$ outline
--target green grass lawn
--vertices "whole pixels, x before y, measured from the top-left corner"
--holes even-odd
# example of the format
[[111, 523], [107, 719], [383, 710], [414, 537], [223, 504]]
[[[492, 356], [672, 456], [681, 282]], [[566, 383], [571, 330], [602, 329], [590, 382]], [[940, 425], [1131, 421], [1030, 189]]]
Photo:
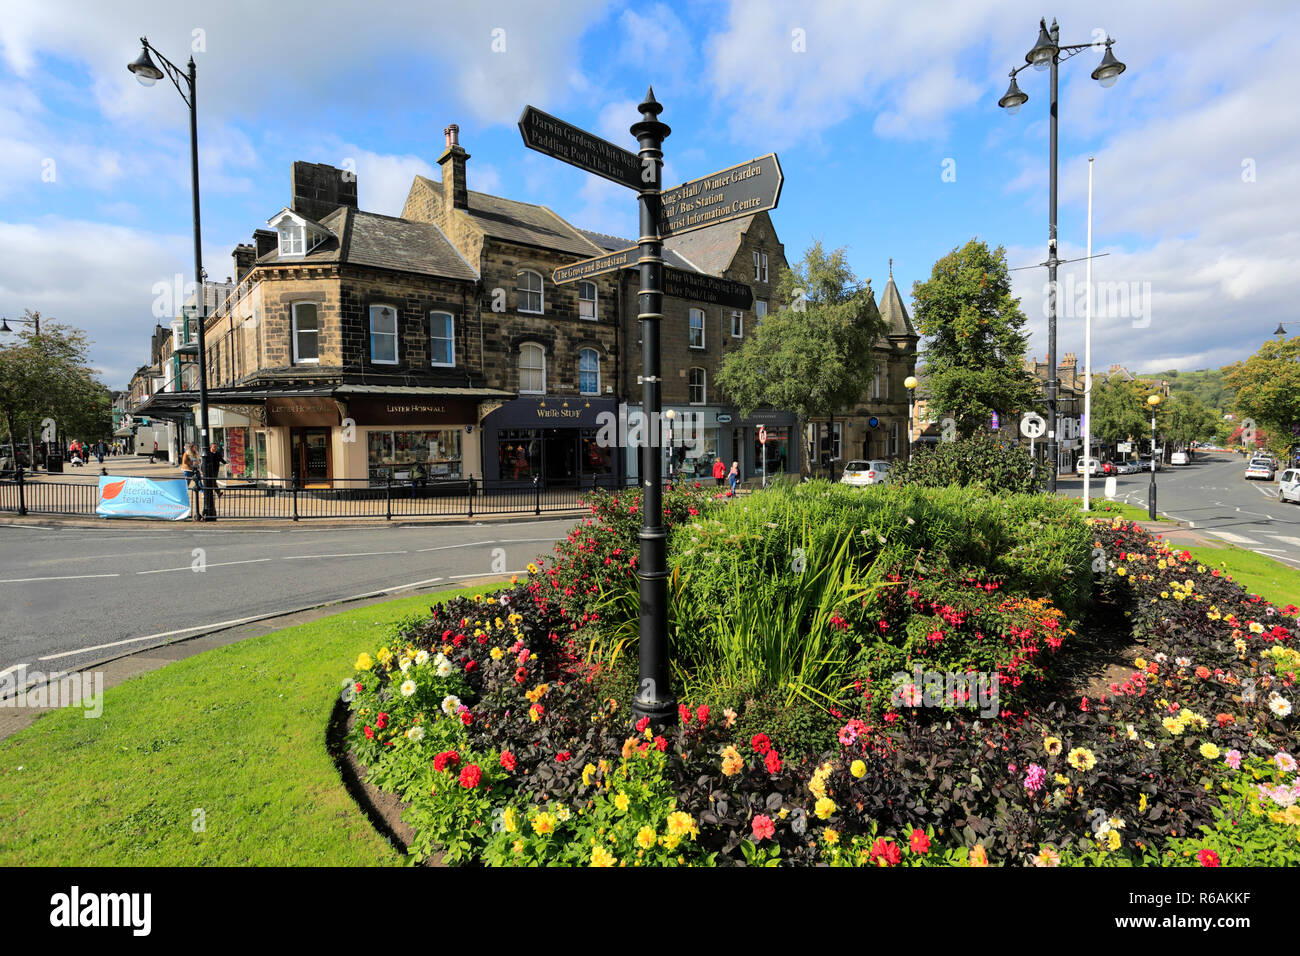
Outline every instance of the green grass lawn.
[[1211, 546], [1192, 547], [1188, 549], [1197, 560], [1212, 568], [1219, 568], [1252, 593], [1259, 594], [1279, 607], [1291, 604], [1300, 605], [1300, 570], [1286, 565], [1252, 551], [1228, 545], [1223, 547]]
[[[373, 828], [343, 786], [324, 741], [331, 709], [352, 661], [402, 619], [452, 595], [487, 590], [483, 587], [418, 596], [369, 606], [201, 653], [105, 691], [102, 717], [87, 720], [81, 707], [53, 711], [0, 745], [0, 865], [224, 865], [399, 865], [405, 861]], [[205, 830], [195, 833], [196, 810], [203, 810]]]
[[[1092, 497], [1088, 514], [1099, 517], [1111, 517], [1118, 516], [1128, 520], [1149, 520], [1147, 509], [1115, 501], [1110, 501], [1103, 498]], [[1082, 499], [1074, 499], [1082, 513]], [[1168, 521], [1162, 516], [1158, 515], [1156, 521]]]

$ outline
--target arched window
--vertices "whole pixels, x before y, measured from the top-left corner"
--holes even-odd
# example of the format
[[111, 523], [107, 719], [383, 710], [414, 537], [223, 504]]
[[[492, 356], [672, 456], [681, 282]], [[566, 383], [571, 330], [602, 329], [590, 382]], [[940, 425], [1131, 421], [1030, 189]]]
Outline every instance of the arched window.
[[519, 380], [519, 393], [524, 394], [545, 394], [545, 353], [543, 347], [536, 343], [524, 343], [520, 348], [518, 364]]
[[600, 395], [600, 383], [599, 356], [597, 350], [588, 348], [580, 350], [579, 357], [579, 387], [581, 395]]
[[700, 405], [706, 404], [706, 369], [699, 367], [692, 367], [689, 372], [689, 404]]
[[517, 284], [517, 310], [522, 313], [542, 314], [544, 309], [543, 279], [539, 273], [525, 270], [519, 273]]

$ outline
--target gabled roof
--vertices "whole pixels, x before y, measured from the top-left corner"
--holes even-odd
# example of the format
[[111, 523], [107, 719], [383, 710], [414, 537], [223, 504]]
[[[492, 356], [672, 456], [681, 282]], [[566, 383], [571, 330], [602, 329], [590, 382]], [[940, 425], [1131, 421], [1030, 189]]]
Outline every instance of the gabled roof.
[[[596, 245], [603, 251], [615, 251], [627, 248], [636, 244], [634, 240], [631, 240], [583, 229], [577, 229], [583, 236]], [[666, 265], [684, 271], [701, 272], [695, 265], [665, 245], [663, 249], [663, 257]]]
[[265, 264], [281, 262], [296, 264], [354, 264], [474, 282], [479, 276], [437, 226], [358, 210], [343, 206], [324, 217], [319, 225], [332, 236], [305, 255], [281, 259], [277, 248], [256, 261]]
[[[600, 253], [601, 249], [595, 246], [574, 227], [546, 207], [508, 199], [470, 190], [468, 195], [468, 208], [463, 211], [486, 236], [497, 239], [572, 253], [586, 258]], [[426, 186], [440, 203], [443, 195], [441, 183], [416, 175], [415, 182]]]
[[671, 252], [694, 265], [695, 270], [720, 277], [730, 267], [740, 246], [742, 236], [753, 221], [754, 216], [748, 216], [673, 237], [666, 238], [663, 243], [665, 252]]
[[879, 308], [881, 316], [887, 324], [890, 336], [916, 336], [917, 334], [911, 322], [905, 305], [891, 275], [882, 294]]

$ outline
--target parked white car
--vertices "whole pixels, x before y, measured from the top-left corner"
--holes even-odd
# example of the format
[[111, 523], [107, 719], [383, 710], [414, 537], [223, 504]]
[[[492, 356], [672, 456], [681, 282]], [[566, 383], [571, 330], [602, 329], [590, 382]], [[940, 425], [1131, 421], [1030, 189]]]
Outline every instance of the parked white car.
[[1127, 461], [1119, 462], [1116, 467], [1117, 473], [1121, 475], [1135, 474], [1141, 472], [1141, 465], [1135, 460], [1129, 460]]
[[1094, 477], [1103, 475], [1103, 468], [1099, 459], [1094, 458], [1080, 458], [1077, 466], [1079, 475], [1087, 474]]
[[1188, 453], [1181, 451], [1172, 453], [1170, 462], [1171, 466], [1182, 465], [1189, 465]]
[[863, 486], [888, 483], [891, 466], [888, 461], [880, 460], [852, 460], [847, 463], [841, 479], [842, 483], [854, 486]]
[[1271, 460], [1264, 458], [1254, 458], [1249, 461], [1246, 469], [1244, 478], [1249, 479], [1263, 479], [1269, 481], [1273, 480], [1275, 472]]
[[1292, 468], [1283, 472], [1279, 479], [1279, 500], [1283, 502], [1292, 501], [1300, 504], [1300, 469]]

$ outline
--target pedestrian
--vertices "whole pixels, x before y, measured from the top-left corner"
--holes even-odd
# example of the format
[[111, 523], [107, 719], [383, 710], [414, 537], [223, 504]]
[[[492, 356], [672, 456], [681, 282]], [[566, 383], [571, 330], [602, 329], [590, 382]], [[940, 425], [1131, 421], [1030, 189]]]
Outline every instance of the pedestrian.
[[734, 460], [728, 475], [728, 479], [730, 487], [730, 494], [735, 495], [739, 479], [739, 462]]
[[185, 450], [181, 462], [183, 473], [187, 483], [187, 488], [192, 482], [195, 492], [200, 491], [199, 470], [201, 461], [196, 444], [190, 444]]
[[104, 441], [100, 440], [95, 443], [95, 450], [97, 461], [102, 466], [105, 455], [105, 446]]
[[218, 476], [220, 466], [228, 463], [216, 442], [210, 444], [208, 452], [203, 457], [202, 465], [204, 476], [211, 489], [219, 496], [223, 495], [223, 491], [216, 487], [216, 480]]
[[149, 461], [151, 464], [155, 462], [157, 456], [158, 448], [158, 444], [156, 440], [153, 443]]
[[720, 457], [716, 457], [712, 471], [713, 476], [715, 479], [715, 485], [719, 487], [723, 485], [724, 480], [726, 473], [726, 468]]

